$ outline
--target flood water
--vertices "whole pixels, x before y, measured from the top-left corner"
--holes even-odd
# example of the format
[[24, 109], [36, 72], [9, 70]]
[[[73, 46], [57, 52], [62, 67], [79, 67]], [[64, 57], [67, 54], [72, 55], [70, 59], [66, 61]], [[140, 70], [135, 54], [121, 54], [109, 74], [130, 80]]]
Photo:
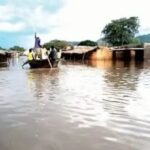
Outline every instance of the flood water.
[[32, 70], [27, 67], [24, 69], [20, 68], [23, 62], [22, 58], [11, 60], [9, 67], [0, 67], [0, 150], [149, 150], [150, 148], [150, 90], [150, 62], [128, 62], [130, 63], [105, 61], [99, 62], [91, 62], [87, 64], [79, 63], [68, 63], [64, 62], [60, 64], [58, 69], [40, 69]]

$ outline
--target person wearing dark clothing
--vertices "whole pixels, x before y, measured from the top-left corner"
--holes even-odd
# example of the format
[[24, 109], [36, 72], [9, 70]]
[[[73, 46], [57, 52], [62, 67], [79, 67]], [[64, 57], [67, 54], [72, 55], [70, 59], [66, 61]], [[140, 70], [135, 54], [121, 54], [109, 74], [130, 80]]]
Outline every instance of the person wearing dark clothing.
[[54, 64], [57, 60], [57, 51], [55, 47], [53, 46], [51, 46], [49, 57], [50, 61], [51, 60], [53, 66]]
[[36, 36], [36, 32], [35, 34], [35, 43], [34, 48], [41, 48], [41, 43], [40, 45], [41, 41], [40, 38]]
[[49, 58], [52, 60], [56, 60], [57, 58], [57, 50], [53, 47], [55, 46], [52, 46], [50, 51]]
[[34, 47], [35, 55], [35, 59], [42, 59], [42, 47], [40, 43], [41, 43], [41, 42], [40, 38], [36, 36], [36, 32], [35, 35], [35, 43]]

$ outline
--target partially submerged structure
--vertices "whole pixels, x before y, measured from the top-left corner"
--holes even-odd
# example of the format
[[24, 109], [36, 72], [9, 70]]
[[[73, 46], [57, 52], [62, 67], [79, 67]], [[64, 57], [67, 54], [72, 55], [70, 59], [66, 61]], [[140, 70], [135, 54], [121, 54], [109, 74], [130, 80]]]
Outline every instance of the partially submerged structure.
[[144, 58], [144, 50], [146, 50], [142, 47], [109, 47], [101, 47], [95, 46], [97, 47], [81, 46], [77, 46], [73, 48], [74, 49], [63, 51], [62, 55], [63, 57], [63, 58], [71, 60], [114, 60], [118, 59], [125, 60], [129, 60], [133, 58], [134, 59], [139, 60], [143, 60]]
[[0, 62], [7, 62], [7, 60], [9, 57], [10, 56], [8, 52], [1, 50], [0, 51]]
[[109, 49], [112, 51], [112, 57], [114, 61], [114, 59], [129, 60], [133, 59], [138, 60], [144, 60], [144, 47], [113, 47]]
[[150, 59], [150, 43], [144, 43], [144, 59]]
[[81, 60], [90, 59], [90, 58], [92, 54], [92, 53], [96, 51], [98, 47], [96, 46], [97, 47], [85, 46], [76, 46], [72, 48], [73, 49], [63, 51], [62, 53], [62, 57], [65, 59], [74, 60]]
[[113, 59], [113, 55], [111, 49], [107, 47], [101, 47], [97, 46], [93, 47], [89, 46], [75, 46], [73, 49], [69, 50], [63, 51], [62, 56], [63, 58], [71, 60], [83, 60], [81, 61], [86, 60], [111, 60]]

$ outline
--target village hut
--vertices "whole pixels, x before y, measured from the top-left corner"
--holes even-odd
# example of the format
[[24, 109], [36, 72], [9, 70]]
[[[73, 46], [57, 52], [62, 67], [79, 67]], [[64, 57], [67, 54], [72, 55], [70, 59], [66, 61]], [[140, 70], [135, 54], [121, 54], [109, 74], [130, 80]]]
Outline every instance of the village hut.
[[73, 49], [64, 51], [62, 52], [62, 56], [64, 59], [71, 60], [105, 60], [108, 59], [106, 60], [110, 59], [108, 60], [112, 59], [112, 52], [109, 48], [105, 47], [101, 47], [95, 46], [96, 47], [86, 46], [75, 46]]
[[72, 48], [74, 49], [64, 51], [62, 52], [62, 56], [63, 58], [69, 60], [67, 59], [72, 60], [82, 60], [89, 59], [89, 58], [94, 51], [96, 51], [97, 47], [85, 46], [76, 46], [74, 47]]
[[150, 59], [150, 43], [144, 43], [144, 59]]
[[6, 62], [7, 61], [8, 55], [5, 51], [1, 50], [0, 51], [0, 62]]
[[[144, 49], [141, 45], [140, 47], [138, 46], [136, 47], [132, 45], [131, 46], [113, 47], [101, 47], [97, 46], [93, 47], [89, 46], [75, 46], [73, 49], [69, 50], [63, 51], [62, 55], [63, 57], [64, 58], [68, 60], [129, 60], [134, 58], [136, 60], [143, 60], [143, 59], [147, 53], [147, 57], [149, 56], [150, 59], [150, 51], [148, 46], [145, 48]], [[144, 55], [144, 50], [146, 51]]]

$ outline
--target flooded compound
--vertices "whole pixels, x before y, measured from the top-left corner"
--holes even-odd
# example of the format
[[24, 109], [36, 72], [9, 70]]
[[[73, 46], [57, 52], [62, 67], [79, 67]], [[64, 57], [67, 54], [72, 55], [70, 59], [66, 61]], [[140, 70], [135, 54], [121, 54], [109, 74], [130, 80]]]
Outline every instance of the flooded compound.
[[0, 68], [0, 149], [3, 150], [113, 150], [150, 150], [150, 102], [149, 98], [150, 92], [150, 62], [131, 62], [125, 63], [121, 61], [119, 62], [104, 61], [98, 62], [94, 61], [87, 64], [79, 63], [61, 63], [57, 69], [29, 69], [27, 66], [24, 70], [20, 67], [24, 60], [20, 59], [11, 60], [9, 66]]

